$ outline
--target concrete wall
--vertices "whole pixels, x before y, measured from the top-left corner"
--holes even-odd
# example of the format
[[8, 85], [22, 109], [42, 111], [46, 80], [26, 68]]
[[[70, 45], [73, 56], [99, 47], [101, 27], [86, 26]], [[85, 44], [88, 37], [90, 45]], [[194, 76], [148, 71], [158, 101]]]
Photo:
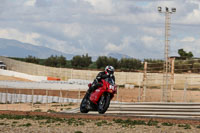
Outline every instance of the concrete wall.
[[[29, 63], [18, 61], [4, 57], [0, 56], [0, 60], [4, 62], [9, 70], [25, 73], [33, 75], [44, 76], [55, 77], [63, 79], [61, 80], [76, 79], [92, 80], [95, 78], [99, 71], [85, 70], [80, 70], [64, 68], [59, 68], [47, 67], [30, 63]], [[118, 84], [132, 84], [137, 85], [142, 84], [143, 78], [143, 73], [139, 72], [115, 72], [116, 82]], [[179, 86], [184, 87], [185, 83], [186, 83], [191, 86], [194, 85], [200, 86], [200, 74], [175, 74], [174, 76], [174, 80], [175, 86]], [[163, 74], [161, 73], [147, 73], [147, 77], [146, 84], [154, 86], [154, 85], [161, 86], [163, 82]], [[171, 83], [169, 79], [169, 84]], [[171, 76], [170, 73], [169, 76]]]
[[31, 75], [23, 73], [13, 71], [9, 70], [6, 70], [0, 69], [0, 75], [9, 76], [20, 78], [29, 79], [27, 80], [36, 81], [43, 81], [47, 80], [47, 77], [45, 76], [39, 76]]
[[[4, 57], [0, 56], [0, 60], [4, 62], [7, 65], [7, 69], [10, 70], [25, 73], [32, 75], [44, 76], [61, 78], [62, 80], [75, 79], [79, 79], [92, 80], [95, 78], [99, 71], [87, 70], [80, 70], [64, 68], [60, 68], [48, 67], [35, 64], [18, 61]], [[140, 82], [142, 82], [143, 77], [143, 73], [129, 72], [115, 72], [116, 79], [116, 83], [119, 84], [124, 84], [128, 83], [135, 84], [140, 84]]]

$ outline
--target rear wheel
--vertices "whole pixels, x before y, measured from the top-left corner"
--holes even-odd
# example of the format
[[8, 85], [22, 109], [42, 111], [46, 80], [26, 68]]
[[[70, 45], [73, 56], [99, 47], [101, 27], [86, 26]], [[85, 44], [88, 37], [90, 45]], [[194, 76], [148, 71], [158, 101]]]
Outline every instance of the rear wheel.
[[80, 105], [80, 112], [83, 113], [88, 113], [89, 110], [86, 108], [88, 103], [88, 94], [86, 92], [86, 94], [82, 100], [81, 104]]
[[98, 110], [99, 114], [104, 114], [107, 110], [109, 106], [110, 102], [110, 100], [111, 98], [109, 93], [104, 93], [101, 97], [98, 103]]

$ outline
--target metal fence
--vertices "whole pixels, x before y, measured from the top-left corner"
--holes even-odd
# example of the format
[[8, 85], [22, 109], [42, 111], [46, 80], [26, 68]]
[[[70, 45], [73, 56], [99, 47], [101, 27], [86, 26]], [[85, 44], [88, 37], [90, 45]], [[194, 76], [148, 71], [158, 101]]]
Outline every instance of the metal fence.
[[144, 67], [144, 75], [142, 85], [142, 91], [141, 95], [142, 99], [140, 100], [145, 101], [170, 102], [200, 102], [200, 74], [196, 71], [196, 68], [187, 67], [185, 67], [189, 69], [182, 69], [186, 66], [192, 66], [192, 64], [183, 64], [182, 63], [183, 67], [180, 66], [180, 63], [178, 68], [176, 65], [177, 63], [173, 61], [175, 60], [171, 60], [168, 67], [168, 73], [163, 72], [162, 69], [165, 68], [163, 64], [155, 63], [146, 63]]

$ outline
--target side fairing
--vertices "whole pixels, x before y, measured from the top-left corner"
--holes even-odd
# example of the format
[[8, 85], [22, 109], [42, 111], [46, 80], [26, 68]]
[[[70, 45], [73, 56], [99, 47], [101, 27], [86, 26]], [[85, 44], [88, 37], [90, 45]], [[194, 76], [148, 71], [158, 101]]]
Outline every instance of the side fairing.
[[101, 87], [97, 89], [91, 94], [90, 99], [93, 103], [97, 104], [97, 103], [99, 99], [105, 91], [106, 90], [102, 88], [104, 87]]

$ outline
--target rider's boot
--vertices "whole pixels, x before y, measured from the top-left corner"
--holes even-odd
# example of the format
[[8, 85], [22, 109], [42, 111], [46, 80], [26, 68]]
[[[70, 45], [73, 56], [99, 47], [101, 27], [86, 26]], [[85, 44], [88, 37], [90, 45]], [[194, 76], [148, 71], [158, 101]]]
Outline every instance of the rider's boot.
[[87, 90], [86, 95], [86, 96], [88, 100], [90, 96], [94, 89], [92, 86]]
[[96, 89], [96, 86], [92, 86], [88, 89], [87, 93], [90, 94]]
[[87, 90], [86, 94], [87, 104], [87, 108], [88, 110], [92, 110], [93, 109], [91, 103], [90, 98], [91, 92], [88, 92]]

